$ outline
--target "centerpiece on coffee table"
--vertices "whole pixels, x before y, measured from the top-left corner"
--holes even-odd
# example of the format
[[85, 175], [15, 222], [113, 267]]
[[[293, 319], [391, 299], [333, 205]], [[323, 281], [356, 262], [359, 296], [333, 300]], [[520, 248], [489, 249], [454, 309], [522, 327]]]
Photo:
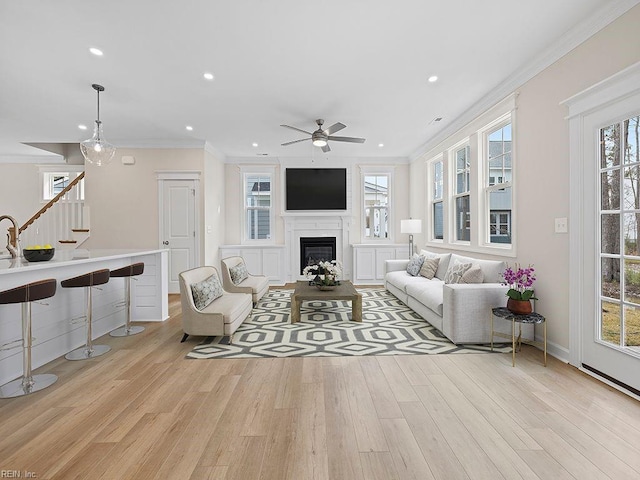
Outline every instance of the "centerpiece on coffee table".
[[331, 261], [321, 261], [315, 264], [309, 265], [303, 269], [303, 275], [308, 279], [310, 285], [314, 285], [321, 290], [333, 290], [336, 286], [340, 284], [339, 277], [342, 272], [342, 265], [336, 259]]

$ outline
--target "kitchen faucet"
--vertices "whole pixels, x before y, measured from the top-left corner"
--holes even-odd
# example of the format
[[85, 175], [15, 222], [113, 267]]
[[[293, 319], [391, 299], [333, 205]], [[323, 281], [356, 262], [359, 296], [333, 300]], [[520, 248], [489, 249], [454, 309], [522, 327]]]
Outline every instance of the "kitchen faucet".
[[21, 254], [19, 242], [19, 227], [17, 222], [14, 217], [7, 215], [2, 215], [0, 218], [0, 222], [6, 218], [12, 222], [15, 234], [15, 246], [11, 244], [11, 239], [9, 234], [7, 234], [7, 245], [6, 247], [10, 254], [12, 258], [18, 258]]

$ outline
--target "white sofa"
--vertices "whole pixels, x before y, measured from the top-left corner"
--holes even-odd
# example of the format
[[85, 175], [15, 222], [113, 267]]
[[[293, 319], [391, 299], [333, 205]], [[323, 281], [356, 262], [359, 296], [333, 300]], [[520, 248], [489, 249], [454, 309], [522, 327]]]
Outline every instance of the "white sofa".
[[[405, 304], [445, 335], [448, 339], [457, 344], [482, 344], [491, 342], [490, 307], [506, 306], [508, 288], [500, 284], [501, 279], [500, 275], [506, 267], [506, 262], [474, 259], [450, 253], [438, 254], [422, 250], [420, 254], [429, 257], [437, 256], [440, 258], [437, 272], [432, 280], [419, 275], [411, 276], [406, 270], [409, 260], [386, 260], [385, 288]], [[456, 260], [479, 266], [483, 274], [483, 283], [463, 284], [444, 284], [444, 278], [450, 263], [454, 265]], [[511, 323], [497, 318], [494, 322], [494, 329], [511, 335]], [[533, 325], [523, 325], [523, 338], [533, 338]]]

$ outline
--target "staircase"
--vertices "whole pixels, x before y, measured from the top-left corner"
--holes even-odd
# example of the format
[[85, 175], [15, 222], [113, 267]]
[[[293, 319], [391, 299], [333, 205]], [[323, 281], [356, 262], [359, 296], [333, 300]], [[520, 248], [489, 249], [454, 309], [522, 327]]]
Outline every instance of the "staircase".
[[[80, 183], [84, 176], [84, 171], [58, 194], [27, 221], [19, 230], [21, 247], [50, 244], [54, 247], [61, 249], [72, 249], [77, 248], [89, 238], [89, 207], [84, 205], [84, 199], [80, 199], [80, 195], [73, 195], [75, 189], [80, 188]], [[9, 230], [12, 243], [15, 244], [15, 235], [12, 227]]]

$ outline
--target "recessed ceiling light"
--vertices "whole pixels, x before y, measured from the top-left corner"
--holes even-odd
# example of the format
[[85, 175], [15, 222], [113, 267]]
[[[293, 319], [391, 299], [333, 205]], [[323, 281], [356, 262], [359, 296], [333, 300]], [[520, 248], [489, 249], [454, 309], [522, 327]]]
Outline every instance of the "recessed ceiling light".
[[189, 125], [188, 125], [185, 127], [187, 131], [193, 131], [193, 127]]
[[95, 55], [96, 56], [103, 56], [103, 52], [99, 49], [94, 47], [91, 47], [89, 50], [91, 54]]
[[205, 79], [210, 81], [214, 80], [215, 77], [214, 76], [212, 73], [206, 72], [203, 76]]
[[258, 143], [254, 142], [252, 144], [253, 147], [258, 147]]
[[433, 83], [437, 81], [438, 80], [438, 76], [434, 75], [433, 75], [428, 78], [428, 82]]
[[385, 146], [384, 145], [383, 143], [379, 143], [378, 146], [379, 147], [381, 148]]
[[82, 124], [79, 124], [78, 127], [81, 130], [87, 130], [87, 126]]

